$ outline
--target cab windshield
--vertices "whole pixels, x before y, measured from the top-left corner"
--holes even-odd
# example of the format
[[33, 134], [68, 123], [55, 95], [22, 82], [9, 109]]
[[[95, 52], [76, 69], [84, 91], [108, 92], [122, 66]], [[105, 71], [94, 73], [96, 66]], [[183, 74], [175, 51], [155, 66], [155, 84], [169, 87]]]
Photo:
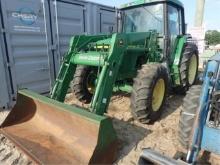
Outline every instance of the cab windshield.
[[150, 30], [156, 30], [159, 34], [163, 35], [164, 31], [163, 28], [164, 30], [163, 20], [164, 22], [163, 15], [163, 4], [157, 4], [155, 5], [145, 6], [137, 8], [129, 9], [124, 11], [123, 26], [123, 32], [127, 33], [132, 32], [146, 32]]

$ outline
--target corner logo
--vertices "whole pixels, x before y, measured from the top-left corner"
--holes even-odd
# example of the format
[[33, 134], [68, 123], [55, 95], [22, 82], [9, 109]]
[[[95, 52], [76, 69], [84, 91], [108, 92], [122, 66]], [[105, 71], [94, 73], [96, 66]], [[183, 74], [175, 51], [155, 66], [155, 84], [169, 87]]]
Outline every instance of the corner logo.
[[15, 12], [12, 12], [12, 17], [20, 19], [21, 22], [26, 25], [32, 25], [36, 22], [37, 18], [37, 16], [32, 9], [28, 8], [22, 8], [17, 11]]

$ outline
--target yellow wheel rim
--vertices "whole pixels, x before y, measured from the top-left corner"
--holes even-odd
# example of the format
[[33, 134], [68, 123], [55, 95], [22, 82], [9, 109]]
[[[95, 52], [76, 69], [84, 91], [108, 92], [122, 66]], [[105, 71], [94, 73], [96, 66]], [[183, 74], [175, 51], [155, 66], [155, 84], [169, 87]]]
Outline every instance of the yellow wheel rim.
[[87, 84], [87, 88], [89, 92], [89, 93], [94, 94], [95, 89], [94, 86], [93, 86], [89, 84]]
[[158, 111], [160, 108], [163, 102], [165, 93], [165, 81], [163, 79], [159, 79], [156, 84], [153, 90], [153, 93], [152, 106], [153, 111]]
[[86, 85], [88, 91], [89, 91], [90, 94], [94, 94], [95, 90], [95, 87], [96, 75], [92, 72], [90, 73], [89, 74], [86, 78], [86, 83], [87, 87]]
[[197, 58], [195, 54], [193, 54], [193, 55], [190, 59], [189, 67], [188, 74], [188, 81], [190, 85], [193, 85], [194, 82], [196, 77], [198, 63], [197, 65]]

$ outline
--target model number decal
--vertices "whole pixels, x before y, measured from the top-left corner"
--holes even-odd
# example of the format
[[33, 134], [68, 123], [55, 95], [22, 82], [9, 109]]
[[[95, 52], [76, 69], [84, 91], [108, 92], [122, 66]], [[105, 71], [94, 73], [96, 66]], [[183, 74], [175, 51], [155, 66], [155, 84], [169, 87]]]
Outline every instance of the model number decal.
[[98, 57], [94, 56], [96, 57], [92, 56], [79, 56], [79, 60], [87, 60], [96, 61], [103, 60], [103, 58]]

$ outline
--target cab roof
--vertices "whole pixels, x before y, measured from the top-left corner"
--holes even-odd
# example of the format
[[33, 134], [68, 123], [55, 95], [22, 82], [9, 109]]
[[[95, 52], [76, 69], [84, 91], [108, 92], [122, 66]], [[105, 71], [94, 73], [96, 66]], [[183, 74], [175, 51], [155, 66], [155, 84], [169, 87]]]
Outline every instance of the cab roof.
[[183, 7], [184, 6], [182, 2], [178, 0], [138, 0], [128, 3], [125, 4], [121, 6], [121, 9], [126, 8], [132, 7], [135, 6], [147, 4], [161, 2], [161, 3], [164, 2], [168, 2], [176, 4], [179, 6]]

